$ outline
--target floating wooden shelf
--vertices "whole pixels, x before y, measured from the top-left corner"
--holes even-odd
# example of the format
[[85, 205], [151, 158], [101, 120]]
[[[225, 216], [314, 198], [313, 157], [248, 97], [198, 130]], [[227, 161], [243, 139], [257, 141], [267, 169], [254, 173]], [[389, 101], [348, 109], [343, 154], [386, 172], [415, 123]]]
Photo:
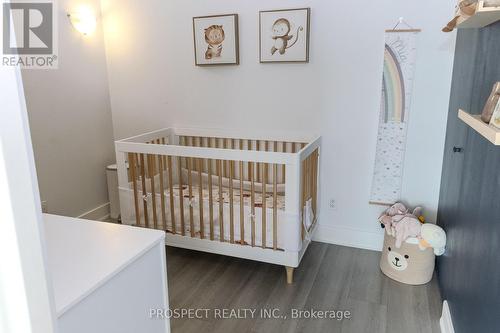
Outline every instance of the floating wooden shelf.
[[462, 110], [458, 110], [458, 116], [461, 120], [480, 134], [495, 145], [500, 145], [500, 130], [492, 125], [487, 124], [482, 121], [479, 115], [472, 115]]
[[500, 7], [484, 7], [484, 1], [479, 1], [477, 9], [475, 14], [471, 16], [464, 19], [459, 19], [457, 24], [457, 28], [461, 29], [462, 28], [480, 28], [491, 24], [499, 20], [500, 20]]

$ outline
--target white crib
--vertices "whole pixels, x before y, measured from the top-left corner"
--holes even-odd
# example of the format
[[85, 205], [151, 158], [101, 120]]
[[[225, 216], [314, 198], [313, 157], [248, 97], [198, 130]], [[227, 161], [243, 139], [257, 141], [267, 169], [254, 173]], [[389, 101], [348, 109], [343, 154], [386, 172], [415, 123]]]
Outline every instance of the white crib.
[[307, 248], [319, 214], [318, 200], [319, 160], [321, 145], [321, 137], [289, 137], [274, 135], [258, 137], [220, 130], [168, 128], [117, 141], [116, 147], [122, 223], [167, 231], [166, 241], [167, 245], [283, 265], [286, 267], [288, 284], [292, 282], [294, 268], [298, 266]]

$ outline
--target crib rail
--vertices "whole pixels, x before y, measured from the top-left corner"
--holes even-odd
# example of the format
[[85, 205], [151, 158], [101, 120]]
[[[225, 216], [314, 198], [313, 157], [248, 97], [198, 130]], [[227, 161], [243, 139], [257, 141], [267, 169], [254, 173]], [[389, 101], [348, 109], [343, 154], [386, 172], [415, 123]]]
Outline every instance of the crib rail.
[[[142, 227], [160, 229], [170, 233], [196, 238], [278, 250], [282, 250], [278, 244], [280, 215], [297, 215], [299, 219], [304, 219], [307, 203], [309, 201], [315, 222], [318, 212], [318, 200], [319, 139], [310, 142], [245, 139], [211, 136], [177, 135], [174, 130], [166, 129], [116, 142], [120, 190], [129, 189], [132, 195], [135, 225]], [[303, 239], [312, 226], [303, 224], [301, 234]], [[121, 195], [121, 206], [131, 203], [124, 202]], [[128, 172], [125, 166], [127, 159], [129, 164]], [[273, 212], [268, 217], [268, 210]], [[273, 240], [267, 239], [270, 234]]]
[[[136, 153], [128, 153], [129, 173], [132, 185], [136, 225], [142, 227], [159, 229], [195, 238], [215, 240], [246, 245], [266, 247], [267, 223], [272, 223], [273, 249], [277, 250], [278, 200], [278, 169], [282, 166], [278, 164], [220, 160]], [[246, 192], [243, 177], [236, 179], [235, 173], [243, 174], [244, 163], [248, 163], [250, 188]], [[229, 205], [225, 202], [223, 181], [224, 177], [223, 165], [227, 165]], [[225, 236], [224, 209], [229, 206], [229, 238]], [[261, 244], [256, 244], [256, 223], [261, 223]], [[272, 220], [268, 221], [265, 213], [270, 200], [272, 204]], [[263, 212], [259, 222], [255, 217], [255, 207], [260, 207]], [[250, 202], [251, 214], [244, 213], [245, 202]], [[245, 235], [248, 231], [251, 235], [251, 244], [245, 244]], [[250, 219], [251, 229], [245, 231], [246, 219]], [[205, 198], [204, 193], [208, 191], [208, 211], [206, 211]], [[209, 228], [205, 230], [205, 218], [208, 214]], [[256, 187], [258, 169], [262, 179]], [[174, 195], [174, 179], [178, 180], [176, 188], [178, 192]], [[206, 182], [202, 181], [206, 165]], [[236, 225], [235, 214], [239, 214], [238, 225]], [[214, 230], [216, 221], [218, 225], [218, 235]], [[263, 199], [256, 203], [257, 194]], [[238, 227], [238, 237], [235, 237], [235, 231]], [[179, 221], [181, 230], [176, 229]], [[187, 181], [184, 174], [187, 169]], [[234, 203], [237, 198], [239, 204]], [[190, 212], [183, 212], [187, 208]], [[197, 205], [192, 204], [196, 200]], [[159, 180], [159, 184], [154, 183]]]

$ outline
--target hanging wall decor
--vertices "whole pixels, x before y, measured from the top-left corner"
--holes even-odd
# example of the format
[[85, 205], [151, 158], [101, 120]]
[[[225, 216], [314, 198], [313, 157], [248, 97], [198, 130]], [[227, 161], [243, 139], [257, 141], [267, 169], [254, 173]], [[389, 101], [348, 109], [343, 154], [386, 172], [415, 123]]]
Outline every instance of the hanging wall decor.
[[239, 65], [238, 25], [238, 14], [228, 14], [226, 15], [218, 15], [198, 17], [193, 17], [194, 50], [195, 48], [195, 64], [198, 66], [221, 65]]
[[370, 200], [374, 204], [392, 204], [400, 199], [402, 184], [404, 162], [409, 114], [411, 107], [412, 92], [416, 57], [416, 35], [420, 30], [415, 29], [395, 30], [386, 30], [382, 87], [382, 94], [377, 138], [375, 162]]
[[293, 62], [298, 62], [307, 63], [309, 60], [309, 34], [310, 8], [301, 8], [297, 9], [292, 9], [261, 11], [259, 15], [260, 58], [260, 63]]

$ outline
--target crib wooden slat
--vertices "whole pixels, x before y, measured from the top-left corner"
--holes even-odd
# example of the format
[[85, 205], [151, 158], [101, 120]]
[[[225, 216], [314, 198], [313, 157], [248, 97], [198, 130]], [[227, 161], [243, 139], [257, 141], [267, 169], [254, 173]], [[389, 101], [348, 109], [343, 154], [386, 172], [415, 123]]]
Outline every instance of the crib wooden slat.
[[140, 160], [140, 168], [141, 178], [143, 206], [143, 211], [145, 223], [145, 227], [149, 227], [149, 219], [148, 212], [147, 197], [146, 182], [145, 167], [144, 154], [142, 153], [141, 152], [139, 156]]
[[185, 235], [185, 229], [184, 208], [183, 188], [182, 173], [182, 158], [178, 156], [178, 163], [179, 191], [180, 214], [181, 228], [181, 233], [184, 237]]
[[214, 240], [214, 231], [213, 210], [213, 203], [212, 172], [212, 161], [210, 158], [208, 161], [208, 177], [209, 197], [209, 208], [210, 236], [210, 240]]
[[[247, 180], [250, 181], [251, 177], [250, 162], [247, 162]], [[247, 150], [252, 150], [252, 140], [247, 140]]]
[[234, 209], [233, 190], [233, 176], [234, 178], [233, 169], [234, 171], [233, 165], [234, 161], [229, 161], [229, 192], [230, 212], [230, 243], [234, 243]]
[[[197, 137], [193, 137], [195, 136], [191, 137], [191, 146], [195, 147], [199, 146], [197, 144]], [[193, 171], [198, 171], [198, 166], [196, 162], [194, 161], [196, 160], [192, 160], [192, 166], [191, 166]]]
[[273, 168], [273, 249], [277, 251], [277, 214], [278, 210], [277, 203], [277, 183], [278, 169], [278, 165], [274, 163]]
[[199, 158], [197, 159], [198, 163], [198, 175], [199, 195], [199, 211], [200, 219], [199, 217], [200, 224], [199, 229], [200, 227], [200, 238], [203, 239], [205, 238], [204, 229], [204, 224], [203, 203], [204, 203], [203, 196], [203, 188], [202, 175], [202, 171], [203, 159]]
[[[228, 173], [229, 165], [229, 161], [225, 160], [223, 161], [224, 165], [224, 177], [227, 177], [229, 172]], [[223, 148], [226, 149], [228, 148], [228, 139], [223, 139]]]
[[313, 189], [313, 185], [314, 169], [314, 153], [315, 152], [311, 153], [311, 158], [309, 162], [309, 198], [312, 202]]
[[[305, 172], [305, 161], [306, 160], [302, 161], [302, 168], [301, 181], [302, 185], [301, 194], [301, 201], [300, 210], [302, 218], [303, 220], [304, 214], [305, 194], [306, 193], [305, 184], [306, 175]], [[305, 236], [304, 229], [304, 224], [302, 224], [301, 229], [301, 235], [303, 241]]]
[[194, 224], [194, 220], [193, 199], [192, 178], [192, 168], [193, 160], [190, 156], [187, 160], [188, 178], [188, 183], [189, 205], [189, 214], [190, 230], [191, 238], [195, 236]]
[[[202, 159], [202, 169], [204, 173], [208, 172], [208, 166], [209, 160], [207, 159]], [[204, 147], [208, 147], [209, 143], [209, 138], [205, 137], [203, 137], [201, 146]]]
[[267, 204], [267, 196], [266, 198], [267, 190], [267, 183], [268, 165], [267, 163], [263, 163], [262, 178], [263, 178], [262, 183], [262, 210], [261, 208], [262, 214], [262, 248], [266, 248], [267, 240], [266, 242], [267, 228], [266, 222], [267, 212], [266, 206]]
[[135, 153], [128, 153], [129, 169], [130, 175], [132, 182], [133, 187], [134, 203], [135, 212], [136, 224], [138, 227], [140, 224], [140, 213], [139, 208], [138, 195], [136, 169], [136, 164], [137, 154]]
[[[256, 176], [257, 182], [261, 182], [261, 167], [260, 163], [258, 163], [256, 169]], [[260, 141], [258, 140], [256, 140], [256, 150], [259, 151], [260, 151]]]
[[[239, 150], [243, 150], [243, 140], [241, 139], [237, 139], [238, 143]], [[239, 173], [239, 179], [244, 179], [244, 177], [243, 170], [240, 170]]]
[[172, 160], [171, 156], [167, 156], [168, 172], [169, 191], [170, 195], [169, 197], [170, 205], [170, 212], [172, 227], [172, 233], [176, 234], [176, 230], [175, 211], [174, 200], [173, 179]]
[[156, 200], [155, 185], [155, 162], [154, 160], [156, 155], [154, 155], [148, 154], [148, 165], [150, 181], [151, 191], [152, 203], [153, 225], [154, 229], [157, 229], [158, 225], [157, 214]]
[[309, 190], [309, 166], [310, 156], [306, 158], [304, 162], [305, 162], [305, 172], [304, 170], [305, 178], [305, 187], [304, 204], [308, 200]]
[[[244, 234], [244, 221], [245, 223], [244, 216], [244, 199], [243, 178], [243, 161], [239, 161], [240, 187], [240, 242], [243, 246], [245, 242], [244, 239], [245, 239]], [[241, 145], [241, 140], [240, 143]]]
[[313, 186], [312, 195], [312, 207], [314, 214], [315, 218], [316, 217], [316, 213], [317, 197], [317, 182], [318, 162], [318, 150], [315, 150], [313, 154], [314, 158], [313, 162], [313, 171], [312, 182]]
[[251, 192], [251, 242], [251, 246], [254, 247], [255, 245], [255, 184], [253, 171], [255, 163], [251, 161], [249, 166], [250, 172]]
[[223, 205], [224, 205], [223, 199], [222, 188], [222, 162], [221, 160], [217, 160], [217, 172], [219, 176], [218, 181], [219, 206], [219, 223], [220, 241], [223, 242], [225, 241], [224, 232], [223, 209]]
[[159, 166], [158, 165], [159, 175], [160, 188], [161, 210], [161, 215], [163, 226], [163, 230], [167, 231], [166, 214], [165, 194], [164, 185], [164, 167], [163, 163], [164, 163], [162, 154], [158, 156], [158, 160]]
[[[283, 185], [285, 183], [286, 175], [286, 166], [284, 163], [282, 166], [282, 181]], [[282, 152], [287, 153], [287, 142], [282, 142]]]
[[313, 159], [314, 155], [315, 154], [311, 153], [308, 163], [308, 200], [311, 199], [312, 199], [312, 187], [313, 167]]
[[[167, 170], [167, 157], [164, 155], [163, 155], [160, 157], [164, 160], [163, 161], [164, 170]], [[166, 140], [164, 136], [162, 139], [161, 137], [161, 143], [162, 145], [166, 145]]]

